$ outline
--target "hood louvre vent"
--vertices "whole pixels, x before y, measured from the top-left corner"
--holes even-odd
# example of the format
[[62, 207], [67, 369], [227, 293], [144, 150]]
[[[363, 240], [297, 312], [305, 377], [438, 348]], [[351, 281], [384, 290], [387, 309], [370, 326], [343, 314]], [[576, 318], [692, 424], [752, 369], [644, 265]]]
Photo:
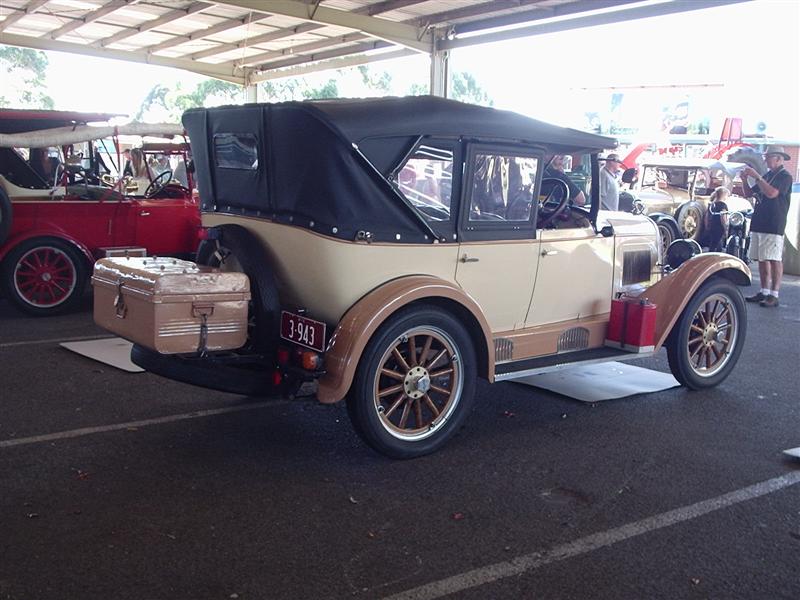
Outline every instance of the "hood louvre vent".
[[622, 285], [628, 285], [649, 280], [651, 272], [651, 254], [649, 250], [638, 250], [634, 251], [626, 251], [623, 255], [623, 262]]

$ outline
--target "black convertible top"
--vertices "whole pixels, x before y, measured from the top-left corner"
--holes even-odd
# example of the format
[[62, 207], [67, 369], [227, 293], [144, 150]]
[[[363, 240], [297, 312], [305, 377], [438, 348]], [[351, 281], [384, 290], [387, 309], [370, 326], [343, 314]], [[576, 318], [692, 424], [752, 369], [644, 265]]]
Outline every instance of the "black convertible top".
[[465, 139], [496, 143], [519, 144], [555, 153], [596, 153], [616, 146], [615, 139], [549, 124], [514, 113], [430, 96], [362, 99], [339, 99], [192, 109], [183, 114], [183, 122], [191, 142], [203, 210], [262, 216], [306, 227], [340, 238], [354, 239], [359, 232], [370, 232], [375, 240], [432, 241], [431, 231], [387, 179], [422, 137]]

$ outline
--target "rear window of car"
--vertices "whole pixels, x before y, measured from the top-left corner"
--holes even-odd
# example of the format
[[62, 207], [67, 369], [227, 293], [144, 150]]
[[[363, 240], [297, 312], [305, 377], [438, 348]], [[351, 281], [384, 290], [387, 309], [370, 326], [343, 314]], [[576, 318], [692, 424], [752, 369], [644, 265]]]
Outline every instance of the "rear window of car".
[[214, 136], [214, 150], [216, 166], [220, 168], [246, 170], [258, 170], [258, 144], [255, 136], [250, 134], [234, 133], [221, 133]]

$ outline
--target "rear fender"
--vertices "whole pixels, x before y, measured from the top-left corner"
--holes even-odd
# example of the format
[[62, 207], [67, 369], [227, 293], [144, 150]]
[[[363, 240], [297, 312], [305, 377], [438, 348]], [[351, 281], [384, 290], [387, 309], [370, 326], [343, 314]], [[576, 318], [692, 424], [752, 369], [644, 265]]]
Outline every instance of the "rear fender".
[[4, 260], [5, 256], [21, 243], [36, 238], [45, 238], [61, 240], [70, 244], [76, 248], [86, 259], [89, 265], [94, 264], [95, 258], [88, 248], [72, 237], [63, 234], [59, 232], [48, 229], [49, 230], [39, 230], [27, 231], [23, 234], [14, 236], [6, 241], [0, 248], [0, 261]]
[[656, 349], [663, 345], [671, 330], [686, 305], [701, 285], [711, 277], [725, 277], [740, 286], [748, 286], [751, 282], [751, 272], [744, 262], [730, 255], [722, 253], [704, 253], [695, 256], [683, 263], [679, 268], [665, 276], [657, 283], [647, 289], [642, 295], [657, 306], [657, 311], [655, 331]]
[[392, 315], [402, 308], [416, 302], [437, 305], [456, 314], [467, 328], [474, 343], [479, 362], [480, 373], [489, 380], [494, 380], [494, 360], [493, 339], [488, 325], [478, 304], [460, 288], [453, 284], [432, 276], [408, 276], [391, 281], [371, 291], [354, 304], [341, 319], [334, 332], [325, 355], [325, 375], [320, 379], [317, 397], [320, 402], [327, 403], [337, 402], [345, 397], [352, 383], [358, 363], [365, 347], [379, 327]]

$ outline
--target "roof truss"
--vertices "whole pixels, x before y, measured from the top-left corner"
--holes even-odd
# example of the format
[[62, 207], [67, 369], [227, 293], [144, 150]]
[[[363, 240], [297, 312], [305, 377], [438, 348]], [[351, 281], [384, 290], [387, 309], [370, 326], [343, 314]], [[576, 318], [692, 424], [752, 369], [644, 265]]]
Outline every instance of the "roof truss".
[[6, 15], [0, 22], [0, 43], [46, 50], [54, 50], [173, 67], [242, 84], [419, 53], [427, 54], [482, 43], [736, 3], [752, 0], [664, 0], [660, 3], [643, 4], [640, 0], [464, 0], [448, 3], [419, 0], [203, 0], [82, 0], [69, 3], [56, 0], [0, 0], [0, 12]]

